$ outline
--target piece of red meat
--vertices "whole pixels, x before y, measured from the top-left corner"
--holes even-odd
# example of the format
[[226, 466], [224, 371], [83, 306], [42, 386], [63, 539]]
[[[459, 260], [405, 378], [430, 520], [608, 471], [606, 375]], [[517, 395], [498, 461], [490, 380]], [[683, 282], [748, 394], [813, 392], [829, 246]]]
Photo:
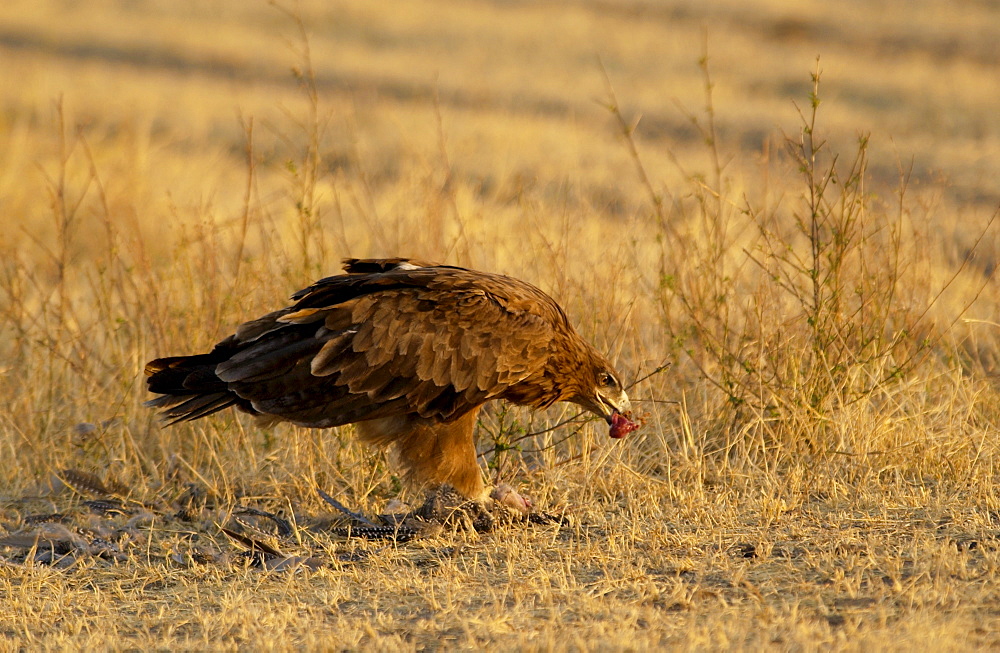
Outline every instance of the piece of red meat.
[[616, 412], [612, 415], [609, 435], [612, 438], [619, 439], [624, 437], [628, 434], [638, 429], [640, 425], [632, 421], [627, 415]]

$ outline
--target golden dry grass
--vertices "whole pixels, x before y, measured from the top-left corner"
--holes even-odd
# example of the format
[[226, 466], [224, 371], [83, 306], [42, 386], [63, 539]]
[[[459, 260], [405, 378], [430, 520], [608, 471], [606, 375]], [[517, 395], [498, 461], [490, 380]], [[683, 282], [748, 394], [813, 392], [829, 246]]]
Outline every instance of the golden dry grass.
[[[70, 491], [53, 491], [52, 473], [74, 467], [127, 485], [136, 501], [170, 504], [192, 483], [219, 497], [213, 514], [182, 533], [166, 518], [144, 522], [122, 542], [123, 560], [81, 555], [71, 567], [27, 562], [19, 547], [0, 548], [0, 648], [7, 649], [648, 649], [963, 649], [998, 645], [998, 470], [998, 226], [987, 227], [997, 203], [1000, 12], [990, 3], [801, 4], [781, 0], [692, 2], [303, 2], [293, 5], [308, 33], [309, 56], [292, 17], [265, 2], [8, 2], [0, 32], [0, 213], [0, 522], [4, 535], [22, 529], [25, 515], [68, 510], [95, 529], [102, 525]], [[560, 299], [584, 334], [614, 357], [627, 378], [640, 379], [668, 360], [673, 366], [633, 387], [646, 428], [615, 445], [591, 426], [520, 440], [522, 451], [494, 454], [493, 445], [557, 422], [568, 414], [494, 410], [480, 425], [481, 447], [494, 479], [512, 482], [544, 508], [569, 510], [574, 525], [513, 528], [482, 536], [458, 532], [393, 546], [308, 534], [284, 547], [329, 562], [317, 571], [265, 572], [239, 562], [192, 563], [191, 550], [237, 551], [217, 527], [238, 504], [280, 507], [305, 517], [330, 513], [313, 491], [317, 484], [355, 508], [374, 514], [401, 490], [381, 456], [355, 446], [348, 434], [279, 427], [266, 431], [231, 413], [164, 429], [146, 408], [141, 366], [155, 356], [199, 351], [349, 257], [400, 253], [507, 273], [533, 281]], [[784, 147], [783, 133], [799, 139], [817, 53], [823, 70], [813, 182], [836, 164], [839, 178], [821, 209], [823, 254], [809, 263], [809, 182]], [[866, 174], [850, 179], [860, 133], [871, 133]], [[707, 30], [712, 98], [698, 63]], [[621, 106], [616, 114], [602, 66]], [[901, 201], [898, 178], [911, 169]]]

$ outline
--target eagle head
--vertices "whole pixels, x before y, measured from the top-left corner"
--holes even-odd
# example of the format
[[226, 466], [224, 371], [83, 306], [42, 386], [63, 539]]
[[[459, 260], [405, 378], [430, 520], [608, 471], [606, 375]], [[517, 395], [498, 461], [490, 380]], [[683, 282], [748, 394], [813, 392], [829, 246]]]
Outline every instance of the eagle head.
[[603, 418], [610, 426], [610, 438], [621, 438], [633, 431], [638, 429], [639, 425], [631, 420], [631, 404], [618, 375], [611, 365], [598, 356], [584, 375], [588, 381], [579, 391], [572, 401]]

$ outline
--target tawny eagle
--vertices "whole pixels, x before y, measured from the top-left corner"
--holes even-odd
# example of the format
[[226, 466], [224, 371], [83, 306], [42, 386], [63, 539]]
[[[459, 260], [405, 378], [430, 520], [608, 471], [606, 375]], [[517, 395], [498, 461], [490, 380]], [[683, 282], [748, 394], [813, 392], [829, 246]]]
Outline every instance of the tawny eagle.
[[243, 324], [206, 354], [155, 359], [145, 367], [149, 391], [163, 395], [148, 402], [173, 422], [196, 419], [231, 406], [268, 420], [285, 420], [305, 427], [326, 428], [355, 423], [358, 435], [367, 443], [390, 447], [404, 475], [419, 485], [451, 485], [468, 498], [483, 499], [486, 491], [477, 459], [473, 431], [481, 405], [496, 398], [541, 409], [559, 401], [571, 401], [607, 420], [611, 437], [622, 437], [637, 427], [630, 419], [630, 401], [610, 361], [579, 336], [558, 304], [534, 285], [506, 276], [400, 258], [386, 259], [345, 259], [344, 274], [322, 279], [293, 295], [294, 304]]

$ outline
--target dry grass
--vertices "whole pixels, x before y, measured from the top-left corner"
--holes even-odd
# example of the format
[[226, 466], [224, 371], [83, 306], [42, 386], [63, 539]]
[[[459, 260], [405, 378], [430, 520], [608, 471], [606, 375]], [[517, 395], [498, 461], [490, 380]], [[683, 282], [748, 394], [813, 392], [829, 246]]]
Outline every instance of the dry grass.
[[[20, 547], [0, 548], [0, 647], [77, 649], [498, 648], [513, 649], [961, 649], [997, 645], [999, 471], [997, 226], [989, 226], [997, 201], [997, 9], [987, 3], [830, 7], [773, 1], [698, 3], [301, 2], [309, 53], [292, 17], [262, 2], [121, 2], [9, 2], [0, 36], [6, 83], [0, 92], [0, 441], [0, 526], [15, 533], [29, 514], [66, 511], [95, 532], [108, 525], [52, 480], [53, 471], [74, 467], [126, 485], [136, 501], [169, 506], [192, 484], [217, 497], [209, 516], [181, 529], [170, 519], [155, 517], [120, 535], [121, 560], [82, 555], [69, 567], [28, 561]], [[514, 483], [543, 507], [568, 509], [575, 525], [516, 528], [479, 536], [459, 531], [392, 547], [306, 532], [282, 547], [327, 562], [318, 570], [263, 571], [229, 556], [194, 562], [195, 550], [226, 554], [239, 550], [217, 528], [237, 505], [279, 507], [304, 519], [330, 513], [313, 491], [319, 485], [351, 506], [375, 513], [401, 491], [382, 458], [355, 445], [348, 434], [279, 427], [266, 431], [231, 413], [164, 429], [145, 408], [141, 368], [149, 358], [207, 348], [243, 318], [272, 308], [346, 256], [405, 254], [514, 274], [553, 292], [583, 331], [634, 380], [673, 362], [633, 388], [647, 427], [616, 445], [588, 425], [516, 440], [568, 416], [496, 409], [481, 424], [481, 447], [494, 479]], [[809, 77], [818, 51], [823, 72], [814, 127]], [[698, 66], [706, 24], [710, 67]], [[513, 440], [522, 451], [493, 450]]]

